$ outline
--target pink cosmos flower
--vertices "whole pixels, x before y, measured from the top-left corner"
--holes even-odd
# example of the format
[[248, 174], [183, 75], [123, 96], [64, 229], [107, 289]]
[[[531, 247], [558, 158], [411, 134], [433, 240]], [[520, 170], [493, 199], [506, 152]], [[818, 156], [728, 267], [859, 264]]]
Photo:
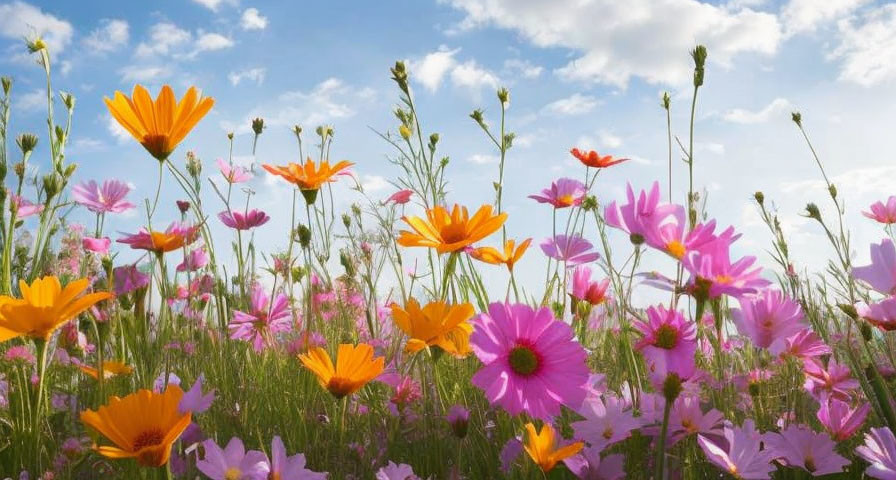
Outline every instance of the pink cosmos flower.
[[647, 311], [647, 322], [635, 321], [631, 324], [642, 333], [643, 337], [635, 346], [644, 356], [651, 374], [651, 379], [655, 385], [661, 385], [669, 373], [676, 373], [681, 380], [685, 380], [694, 375], [696, 368], [694, 356], [697, 348], [696, 337], [696, 329], [693, 323], [689, 322], [676, 310], [667, 309], [661, 305], [649, 307]]
[[790, 425], [781, 432], [768, 435], [764, 438], [767, 450], [774, 452], [773, 456], [786, 466], [800, 468], [809, 472], [814, 476], [824, 475], [842, 472], [843, 467], [852, 463], [835, 452], [836, 443], [827, 435], [815, 432], [807, 427], [799, 425]]
[[778, 355], [785, 350], [787, 338], [805, 329], [807, 325], [803, 324], [803, 314], [799, 303], [785, 296], [782, 292], [777, 290], [768, 289], [753, 297], [743, 297], [739, 299], [741, 309], [732, 309], [731, 314], [739, 332], [743, 335], [749, 337], [756, 346], [767, 349], [772, 355]]
[[29, 364], [35, 364], [35, 357], [25, 345], [18, 345], [9, 348], [4, 355], [4, 360], [11, 362], [21, 362]]
[[768, 449], [760, 450], [762, 435], [756, 430], [752, 420], [748, 419], [744, 423], [743, 427], [737, 428], [729, 426], [724, 427], [724, 437], [727, 442], [715, 442], [702, 435], [698, 435], [698, 443], [709, 460], [724, 471], [744, 480], [764, 480], [770, 478], [770, 473], [776, 470], [770, 463], [773, 458], [773, 453]]
[[730, 247], [734, 237], [720, 236], [682, 258], [682, 266], [692, 275], [687, 284], [695, 295], [703, 296], [707, 298], [714, 299], [726, 294], [736, 298], [748, 294], [755, 293], [760, 289], [768, 286], [769, 282], [761, 277], [762, 267], [752, 268], [757, 258], [750, 256], [743, 257], [732, 263], [730, 259]]
[[896, 437], [890, 429], [886, 427], [881, 427], [877, 428], [871, 428], [869, 433], [865, 434], [865, 444], [855, 449], [857, 455], [871, 464], [864, 472], [867, 476], [882, 480], [892, 480], [896, 479]]
[[107, 237], [98, 238], [88, 237], [82, 237], [82, 247], [86, 250], [103, 255], [108, 254], [111, 243], [111, 239]]
[[852, 407], [847, 403], [835, 398], [831, 398], [821, 404], [817, 413], [817, 417], [819, 421], [833, 438], [835, 440], [839, 442], [848, 439], [857, 431], [861, 428], [870, 410], [870, 403], [866, 402], [855, 408]]
[[630, 407], [623, 399], [610, 395], [606, 395], [603, 401], [598, 397], [588, 397], [577, 411], [585, 419], [571, 424], [574, 430], [576, 439], [582, 440], [598, 451], [601, 451], [614, 444], [629, 438], [632, 430], [640, 428], [642, 424], [641, 419], [634, 417]]
[[239, 230], [248, 230], [262, 225], [268, 222], [270, 218], [264, 211], [253, 209], [246, 212], [230, 211], [223, 211], [218, 214], [219, 219], [228, 227]]
[[631, 184], [627, 184], [626, 194], [628, 203], [618, 207], [615, 201], [607, 205], [604, 212], [607, 224], [629, 233], [632, 242], [638, 244], [645, 242], [656, 248], [664, 250], [665, 246], [659, 237], [659, 228], [668, 221], [683, 225], [684, 219], [684, 206], [660, 202], [660, 184], [656, 181], [652, 185], [650, 191], [641, 190], [636, 200]]
[[213, 480], [229, 480], [233, 479], [246, 480], [266, 480], [269, 468], [267, 456], [262, 452], [253, 450], [246, 453], [243, 442], [238, 437], [232, 437], [224, 449], [218, 446], [216, 442], [210, 439], [203, 442], [204, 458], [195, 462], [198, 470]]
[[177, 265], [176, 270], [178, 272], [184, 272], [188, 271], [192, 272], [200, 269], [207, 265], [209, 261], [209, 257], [204, 247], [200, 247], [192, 250], [184, 256], [183, 261]]
[[378, 480], [420, 480], [420, 478], [414, 474], [412, 467], [406, 464], [396, 464], [390, 461], [387, 465], [381, 468], [376, 472], [375, 479]]
[[789, 337], [785, 342], [785, 352], [798, 358], [811, 358], [832, 353], [831, 348], [810, 328], [806, 327], [801, 331]]
[[75, 201], [95, 213], [101, 214], [110, 213], [121, 213], [135, 207], [124, 199], [131, 189], [126, 183], [115, 180], [105, 180], [100, 187], [94, 180], [88, 182], [76, 185], [72, 189], [72, 196]]
[[229, 183], [233, 184], [242, 183], [252, 179], [253, 177], [252, 173], [240, 166], [230, 164], [219, 157], [216, 162], [222, 175]]
[[865, 281], [875, 290], [886, 295], [891, 295], [896, 294], [896, 249], [890, 239], [883, 239], [879, 245], [872, 243], [870, 249], [871, 264], [866, 266], [859, 267], [855, 267], [851, 270], [855, 278]]
[[411, 196], [413, 195], [413, 191], [408, 189], [404, 189], [396, 192], [391, 195], [386, 201], [386, 203], [393, 202], [391, 203], [403, 205], [406, 204], [410, 201]]
[[890, 196], [885, 204], [880, 201], [878, 201], [869, 206], [870, 212], [866, 211], [862, 212], [863, 215], [880, 223], [889, 225], [890, 224], [896, 223], [896, 196]]
[[606, 292], [610, 282], [609, 278], [596, 282], [591, 282], [591, 270], [588, 266], [580, 265], [575, 268], [572, 276], [573, 278], [570, 296], [577, 301], [585, 301], [592, 305], [599, 305], [607, 300]]
[[44, 205], [35, 204], [22, 197], [18, 196], [14, 194], [10, 194], [10, 207], [16, 209], [16, 219], [19, 220], [41, 213], [44, 209]]
[[803, 368], [806, 377], [804, 388], [817, 400], [821, 403], [829, 398], [834, 398], [844, 401], [849, 401], [851, 392], [859, 387], [859, 382], [851, 376], [851, 372], [848, 366], [840, 364], [833, 357], [828, 362], [827, 369], [818, 361], [810, 358], [804, 359]]
[[569, 469], [577, 478], [585, 480], [616, 480], [625, 478], [624, 463], [624, 456], [620, 454], [614, 454], [601, 458], [601, 450], [593, 447], [586, 447], [578, 454], [564, 460], [565, 464]]
[[282, 439], [278, 436], [274, 436], [272, 440], [269, 470], [263, 478], [266, 479], [289, 480], [325, 480], [328, 474], [316, 472], [306, 469], [306, 460], [305, 455], [300, 453], [291, 456], [287, 456], [285, 447]]
[[568, 236], [563, 234], [559, 234], [552, 238], [548, 238], [541, 242], [540, 246], [545, 255], [556, 260], [564, 262], [567, 268], [570, 268], [597, 260], [601, 256], [596, 252], [591, 252], [593, 245], [588, 241], [578, 235], [574, 235]]
[[580, 205], [585, 197], [587, 191], [584, 184], [580, 181], [568, 178], [562, 178], [551, 183], [551, 188], [543, 189], [541, 193], [527, 196], [541, 203], [547, 203], [552, 205], [557, 209]]
[[127, 265], [114, 268], [113, 273], [115, 288], [115, 295], [120, 296], [126, 294], [138, 289], [148, 286], [150, 280], [149, 275], [143, 273], [138, 269], [136, 265]]
[[164, 233], [156, 232], [151, 232], [142, 226], [136, 234], [129, 234], [123, 233], [125, 236], [117, 240], [118, 243], [122, 243], [130, 245], [132, 249], [141, 249], [151, 251], [168, 248], [163, 242], [170, 239], [178, 243], [183, 242], [183, 246], [189, 245], [198, 239], [198, 232], [201, 225], [195, 225], [191, 226], [180, 222], [172, 222]]
[[254, 287], [251, 298], [250, 313], [234, 311], [234, 316], [228, 326], [231, 339], [243, 340], [251, 343], [256, 352], [260, 352], [272, 343], [274, 334], [290, 331], [291, 326], [290, 322], [291, 318], [288, 297], [280, 292], [269, 305], [269, 297], [261, 285]]
[[216, 397], [214, 388], [205, 394], [202, 393], [202, 387], [204, 379], [204, 375], [200, 374], [190, 389], [184, 393], [178, 406], [180, 413], [192, 412], [193, 413], [202, 413], [208, 410]]
[[857, 305], [857, 311], [859, 315], [870, 323], [885, 331], [892, 331], [896, 330], [896, 297], [889, 297], [879, 302], [868, 304], [869, 305], [861, 304]]
[[724, 438], [723, 427], [724, 415], [716, 409], [711, 409], [704, 413], [701, 407], [699, 398], [694, 395], [681, 395], [676, 399], [670, 412], [669, 427], [669, 438], [666, 446], [670, 447], [688, 436], [698, 434], [716, 441]]
[[585, 363], [587, 353], [573, 338], [573, 333], [569, 325], [556, 319], [548, 308], [534, 309], [526, 304], [491, 303], [488, 313], [481, 313], [474, 321], [474, 331], [469, 339], [472, 349], [484, 366], [472, 377], [472, 383], [483, 391], [491, 403], [500, 405], [512, 415], [523, 412], [546, 421], [559, 414], [561, 404], [575, 409], [580, 406], [585, 397], [589, 371]]

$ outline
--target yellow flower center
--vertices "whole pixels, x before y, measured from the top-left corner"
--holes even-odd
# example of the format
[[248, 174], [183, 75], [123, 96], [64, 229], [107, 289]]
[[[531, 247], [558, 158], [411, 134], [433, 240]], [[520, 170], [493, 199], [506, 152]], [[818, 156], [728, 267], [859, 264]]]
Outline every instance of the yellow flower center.
[[726, 275], [719, 275], [715, 277], [715, 282], [719, 284], [727, 284], [731, 283], [733, 280], [732, 276]]
[[685, 247], [680, 241], [674, 240], [666, 245], [666, 249], [669, 254], [676, 258], [681, 259], [687, 251]]
[[573, 204], [573, 197], [570, 193], [566, 195], [558, 196], [557, 200], [558, 204], [565, 206], [569, 206]]
[[236, 467], [231, 467], [227, 469], [224, 475], [224, 480], [240, 480], [242, 476], [242, 473], [240, 469]]

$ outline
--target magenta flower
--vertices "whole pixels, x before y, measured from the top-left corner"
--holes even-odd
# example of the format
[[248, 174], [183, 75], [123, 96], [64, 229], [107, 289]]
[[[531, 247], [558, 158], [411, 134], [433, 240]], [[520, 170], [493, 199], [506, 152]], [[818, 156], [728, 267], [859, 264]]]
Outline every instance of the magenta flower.
[[857, 431], [861, 428], [870, 410], [870, 404], [866, 402], [855, 408], [851, 407], [848, 403], [835, 398], [831, 398], [821, 404], [816, 416], [820, 422], [835, 441], [843, 441], [849, 438]]
[[459, 438], [465, 437], [467, 432], [469, 421], [470, 412], [463, 406], [455, 403], [449, 410], [446, 416], [446, 420], [451, 428], [452, 432]]
[[264, 211], [253, 209], [246, 212], [230, 211], [223, 211], [218, 214], [219, 219], [228, 227], [239, 230], [248, 230], [262, 225], [268, 222], [270, 218]]
[[403, 205], [406, 204], [410, 201], [411, 196], [413, 195], [413, 191], [408, 189], [404, 189], [396, 192], [391, 195], [386, 201], [386, 203], [393, 202], [391, 203]]
[[284, 444], [279, 436], [274, 436], [272, 441], [271, 450], [271, 456], [269, 470], [263, 478], [266, 479], [289, 480], [325, 480], [328, 474], [316, 472], [306, 469], [306, 459], [304, 455], [300, 453], [291, 456], [287, 456]]
[[246, 341], [251, 343], [256, 352], [260, 352], [273, 343], [273, 336], [278, 333], [290, 331], [291, 326], [290, 322], [291, 314], [288, 303], [288, 297], [280, 292], [272, 302], [261, 285], [254, 287], [251, 298], [250, 312], [234, 311], [233, 318], [229, 324], [230, 338]]
[[628, 203], [618, 207], [615, 201], [606, 206], [604, 213], [607, 224], [628, 233], [633, 243], [637, 244], [644, 243], [664, 251], [667, 247], [660, 237], [659, 231], [662, 225], [667, 222], [672, 222], [677, 225], [684, 225], [684, 206], [660, 202], [660, 191], [659, 183], [654, 181], [649, 192], [642, 190], [636, 199], [634, 192], [630, 184], [627, 184], [626, 194]]
[[715, 409], [711, 409], [704, 413], [701, 407], [699, 398], [695, 395], [681, 395], [676, 399], [670, 412], [669, 427], [669, 439], [666, 446], [670, 447], [688, 436], [698, 434], [714, 440], [720, 440], [724, 438], [723, 425], [724, 417], [722, 413]]
[[474, 331], [469, 339], [472, 349], [484, 366], [472, 377], [472, 383], [484, 391], [491, 404], [498, 404], [513, 415], [523, 412], [546, 421], [559, 414], [561, 405], [578, 409], [585, 397], [589, 371], [585, 363], [587, 353], [573, 338], [573, 333], [569, 325], [556, 319], [548, 308], [535, 309], [525, 304], [491, 303], [488, 313], [481, 313], [474, 321]]
[[870, 212], [866, 211], [862, 212], [863, 215], [880, 223], [889, 225], [890, 224], [896, 223], [896, 196], [890, 196], [885, 204], [880, 201], [878, 201], [869, 206]]
[[30, 351], [27, 346], [22, 345], [18, 345], [9, 348], [4, 355], [4, 360], [11, 362], [20, 362], [28, 364], [34, 364], [36, 360], [34, 355]]
[[890, 239], [883, 239], [879, 245], [872, 243], [870, 247], [871, 264], [863, 267], [855, 267], [851, 270], [855, 278], [865, 281], [875, 290], [886, 295], [891, 295], [896, 294], [896, 249]]
[[76, 185], [72, 188], [72, 196], [75, 201], [95, 213], [101, 214], [110, 213], [121, 213], [135, 207], [124, 199], [131, 189], [126, 183], [115, 180], [105, 180], [101, 186], [92, 180], [84, 184], [84, 183]]
[[19, 220], [41, 213], [44, 209], [44, 205], [35, 204], [22, 197], [18, 196], [14, 194], [10, 194], [10, 207], [16, 211], [16, 219]]
[[896, 297], [889, 297], [879, 302], [868, 304], [869, 305], [861, 304], [857, 305], [857, 311], [860, 316], [872, 324], [884, 331], [891, 331], [896, 330]]
[[253, 450], [246, 453], [243, 442], [238, 437], [232, 437], [224, 449], [218, 446], [216, 442], [210, 439], [203, 442], [204, 458], [195, 462], [198, 470], [213, 480], [266, 480], [269, 468], [267, 456], [262, 452]]
[[807, 328], [803, 321], [803, 314], [799, 303], [785, 296], [782, 292], [777, 290], [768, 289], [753, 297], [743, 297], [739, 299], [741, 309], [732, 309], [731, 313], [734, 321], [740, 333], [750, 338], [756, 346], [767, 349], [772, 355], [778, 355], [786, 349], [786, 340], [791, 336]]
[[785, 352], [799, 358], [811, 358], [831, 354], [833, 350], [810, 328], [806, 326], [803, 330], [789, 337], [785, 342]]
[[699, 297], [714, 299], [726, 294], [737, 298], [746, 294], [756, 293], [760, 289], [768, 286], [769, 282], [761, 277], [762, 267], [751, 268], [757, 259], [751, 256], [744, 257], [732, 263], [730, 259], [730, 246], [734, 237], [721, 236], [702, 246], [700, 250], [691, 252], [682, 259], [682, 265], [691, 275], [688, 285], [695, 296]]
[[230, 164], [219, 157], [216, 162], [221, 173], [228, 182], [232, 184], [242, 183], [252, 179], [253, 177], [252, 173], [240, 166]]
[[204, 395], [202, 392], [202, 385], [205, 377], [201, 373], [190, 389], [184, 393], [178, 406], [179, 411], [183, 414], [187, 412], [198, 413], [202, 413], [209, 409], [216, 396], [214, 388]]
[[584, 198], [587, 192], [584, 184], [580, 181], [568, 178], [562, 178], [552, 182], [550, 188], [543, 189], [541, 193], [527, 196], [541, 203], [547, 203], [552, 205], [557, 209], [580, 205]]
[[635, 418], [631, 410], [624, 400], [612, 395], [606, 395], [603, 401], [598, 397], [588, 397], [577, 411], [585, 419], [571, 424], [574, 430], [576, 439], [582, 440], [598, 451], [601, 451], [614, 444], [629, 438], [632, 430], [636, 430], [642, 426], [641, 418]]
[[744, 480], [764, 480], [770, 478], [770, 473], [776, 470], [770, 463], [774, 457], [770, 450], [760, 450], [762, 435], [756, 431], [752, 420], [747, 419], [742, 428], [735, 428], [727, 425], [724, 429], [724, 437], [727, 442], [715, 442], [702, 435], [698, 435], [698, 443], [709, 460], [724, 471]]
[[780, 433], [773, 433], [765, 437], [766, 449], [774, 452], [773, 457], [786, 466], [800, 468], [809, 472], [814, 476], [824, 475], [842, 472], [843, 467], [852, 463], [835, 452], [836, 443], [827, 435], [815, 432], [804, 426], [798, 425], [790, 425]]
[[651, 379], [655, 385], [661, 385], [669, 373], [677, 374], [681, 380], [686, 380], [694, 375], [696, 368], [694, 356], [697, 348], [695, 327], [693, 323], [689, 322], [676, 310], [666, 309], [663, 305], [647, 308], [647, 321], [634, 321], [632, 325], [643, 334], [643, 338], [634, 347], [643, 353], [651, 375]]
[[614, 454], [601, 458], [601, 450], [593, 447], [586, 447], [578, 454], [564, 460], [565, 464], [569, 469], [577, 478], [585, 480], [616, 480], [625, 478], [624, 463], [624, 456], [620, 454]]
[[886, 427], [881, 427], [877, 428], [871, 428], [869, 433], [865, 433], [865, 444], [856, 448], [856, 454], [871, 465], [863, 472], [870, 477], [882, 480], [892, 480], [896, 479], [896, 437], [890, 429]]
[[111, 239], [107, 237], [98, 238], [88, 237], [82, 237], [82, 247], [86, 250], [103, 255], [108, 254], [111, 243]]
[[605, 302], [607, 299], [606, 293], [610, 282], [609, 278], [596, 282], [591, 282], [591, 269], [587, 266], [581, 265], [576, 267], [573, 273], [573, 278], [570, 296], [577, 301], [585, 301], [592, 305], [597, 305]]
[[589, 242], [578, 235], [573, 235], [569, 236], [561, 234], [551, 238], [545, 239], [540, 245], [543, 252], [549, 257], [559, 261], [565, 262], [567, 268], [570, 268], [597, 260], [601, 256], [596, 252], [591, 252], [593, 245]]
[[804, 388], [817, 400], [821, 403], [829, 398], [834, 398], [844, 401], [849, 401], [851, 392], [859, 387], [859, 382], [851, 376], [851, 372], [848, 366], [840, 364], [833, 357], [828, 362], [827, 369], [818, 361], [810, 358], [804, 359], [803, 368], [806, 377]]
[[183, 261], [177, 265], [176, 270], [178, 272], [184, 272], [188, 271], [192, 272], [200, 269], [207, 265], [209, 261], [208, 255], [204, 247], [200, 247], [192, 250], [184, 256]]
[[113, 273], [115, 288], [115, 295], [120, 296], [129, 293], [138, 289], [148, 287], [150, 279], [149, 275], [143, 273], [138, 269], [136, 265], [127, 265], [114, 268]]

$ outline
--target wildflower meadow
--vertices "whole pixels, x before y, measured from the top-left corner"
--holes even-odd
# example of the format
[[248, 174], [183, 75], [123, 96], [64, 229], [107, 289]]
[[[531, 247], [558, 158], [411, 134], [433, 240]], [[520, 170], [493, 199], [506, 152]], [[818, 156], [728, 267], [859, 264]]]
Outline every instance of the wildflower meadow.
[[[119, 160], [153, 166], [155, 189], [135, 189], [126, 178], [74, 176], [80, 165], [65, 152], [79, 132], [76, 99], [55, 75], [52, 46], [36, 35], [18, 47], [45, 75], [46, 133], [20, 131], [16, 123], [17, 79], [3, 76], [0, 124], [0, 479], [146, 479], [281, 480], [316, 479], [805, 479], [896, 479], [896, 195], [858, 208], [865, 216], [847, 215], [848, 197], [825, 172], [824, 152], [813, 147], [811, 120], [794, 111], [788, 138], [805, 148], [802, 161], [826, 187], [799, 193], [808, 200], [803, 215], [830, 256], [822, 272], [797, 265], [773, 200], [760, 191], [744, 202], [759, 215], [767, 233], [746, 245], [737, 218], [712, 209], [693, 128], [713, 52], [698, 44], [679, 58], [693, 77], [688, 98], [659, 98], [655, 115], [667, 125], [668, 151], [652, 182], [628, 182], [626, 151], [562, 145], [576, 166], [577, 176], [551, 179], [550, 170], [531, 171], [544, 185], [523, 199], [529, 210], [550, 212], [551, 224], [535, 226], [524, 212], [507, 211], [506, 174], [513, 165], [515, 135], [506, 115], [512, 96], [506, 87], [489, 93], [468, 117], [499, 161], [489, 167], [492, 188], [482, 204], [455, 193], [446, 171], [463, 168], [443, 154], [443, 140], [417, 107], [411, 63], [383, 64], [381, 74], [391, 79], [392, 122], [354, 133], [329, 125], [294, 125], [295, 150], [273, 159], [254, 155], [273, 127], [256, 117], [246, 143], [228, 132], [215, 139], [229, 155], [215, 159], [185, 146], [214, 109], [232, 100], [178, 83], [103, 92], [105, 116], [143, 148], [141, 157]], [[387, 191], [367, 192], [353, 169], [366, 161], [387, 164], [392, 174]], [[275, 211], [258, 206], [249, 183], [263, 176], [286, 190]], [[382, 148], [365, 158], [342, 158], [338, 146], [355, 136], [376, 136]], [[879, 226], [874, 238], [852, 236], [850, 226], [859, 220]], [[277, 249], [264, 252], [255, 240], [262, 228], [278, 237]], [[532, 258], [544, 267], [537, 275], [521, 275], [514, 267]], [[671, 129], [670, 110], [686, 108], [690, 123]], [[608, 195], [597, 181], [626, 186], [624, 196]], [[162, 185], [178, 189], [178, 202], [159, 200]], [[123, 232], [105, 225], [112, 218], [127, 219]], [[656, 300], [646, 307], [634, 299], [645, 290]], [[687, 190], [671, 189], [672, 176], [686, 179]], [[870, 251], [870, 264], [856, 262], [855, 251]], [[252, 164], [235, 162], [233, 156], [252, 155]]]

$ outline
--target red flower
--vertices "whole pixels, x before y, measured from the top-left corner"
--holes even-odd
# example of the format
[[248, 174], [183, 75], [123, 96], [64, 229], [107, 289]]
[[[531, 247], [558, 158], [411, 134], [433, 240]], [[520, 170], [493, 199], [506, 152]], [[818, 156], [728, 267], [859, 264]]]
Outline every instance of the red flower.
[[594, 150], [586, 151], [588, 152], [582, 151], [577, 148], [573, 148], [570, 152], [573, 156], [580, 160], [586, 166], [597, 168], [605, 168], [629, 160], [626, 158], [622, 158], [614, 159], [611, 155], [601, 156]]

